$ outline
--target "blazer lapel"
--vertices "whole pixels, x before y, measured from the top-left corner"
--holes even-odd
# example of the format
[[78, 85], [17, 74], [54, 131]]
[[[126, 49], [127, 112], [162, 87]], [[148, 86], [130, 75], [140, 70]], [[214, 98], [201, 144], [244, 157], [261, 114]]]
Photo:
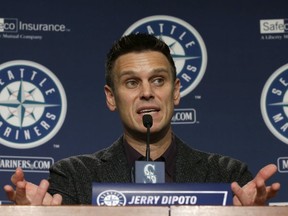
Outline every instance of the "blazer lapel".
[[102, 170], [105, 174], [100, 177], [102, 182], [122, 182], [124, 183], [131, 182], [131, 170], [129, 170], [126, 157], [124, 152], [123, 141], [122, 137], [116, 141], [116, 142], [111, 145], [103, 155], [101, 159], [103, 162], [102, 166]]
[[198, 154], [198, 152], [192, 149], [185, 144], [178, 138], [176, 137], [177, 152], [176, 161], [176, 177], [175, 181], [179, 183], [189, 183], [187, 182], [194, 183], [205, 182], [207, 174], [208, 171], [206, 166], [203, 165], [203, 162], [201, 158]]

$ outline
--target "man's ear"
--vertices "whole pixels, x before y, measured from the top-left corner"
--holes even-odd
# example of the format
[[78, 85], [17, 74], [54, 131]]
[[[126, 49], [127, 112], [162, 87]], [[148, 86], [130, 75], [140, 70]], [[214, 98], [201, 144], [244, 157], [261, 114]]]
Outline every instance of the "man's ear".
[[114, 94], [111, 88], [112, 87], [110, 87], [107, 85], [104, 86], [104, 90], [106, 97], [106, 103], [110, 111], [115, 111], [117, 107], [116, 108], [116, 104]]
[[181, 96], [180, 95], [180, 88], [181, 84], [179, 79], [177, 77], [174, 83], [174, 94], [173, 92], [174, 96], [173, 94], [174, 104], [175, 106], [179, 105]]

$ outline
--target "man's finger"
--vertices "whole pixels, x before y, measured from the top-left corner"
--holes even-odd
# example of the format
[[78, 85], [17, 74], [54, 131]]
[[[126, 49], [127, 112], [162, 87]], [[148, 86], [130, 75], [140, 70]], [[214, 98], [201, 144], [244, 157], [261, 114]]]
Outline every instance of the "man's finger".
[[280, 183], [274, 183], [269, 187], [267, 187], [267, 199], [269, 199], [275, 197], [280, 189]]
[[266, 197], [266, 188], [265, 181], [261, 179], [259, 179], [256, 183], [257, 197]]
[[267, 180], [277, 172], [277, 166], [273, 164], [268, 164], [270, 165], [267, 165], [264, 167], [259, 171], [254, 179], [257, 181], [259, 179], [263, 179], [265, 181]]
[[17, 182], [16, 188], [15, 203], [21, 205], [26, 205], [30, 204], [30, 201], [27, 199], [26, 194], [26, 186], [27, 182], [23, 181], [19, 181], [21, 182]]
[[55, 196], [54, 194], [51, 202], [51, 205], [56, 206], [57, 205], [61, 205], [62, 203], [62, 196], [59, 194], [55, 194]]
[[36, 194], [34, 196], [32, 201], [31, 202], [32, 205], [42, 205], [43, 201], [49, 186], [49, 184], [47, 180], [42, 180], [39, 185], [37, 189]]
[[[243, 203], [244, 199], [243, 201], [243, 196], [245, 195], [242, 189], [237, 182], [233, 182], [231, 185], [231, 189], [234, 194], [237, 198], [238, 199], [237, 203], [232, 203], [235, 205], [241, 205], [245, 204]], [[238, 202], [239, 200], [239, 204]]]
[[11, 177], [11, 182], [15, 185], [16, 185], [18, 181], [24, 181], [24, 174], [23, 170], [19, 167], [15, 170], [15, 172]]
[[237, 182], [233, 182], [231, 185], [231, 189], [234, 194], [238, 196], [236, 197], [241, 197], [245, 195], [244, 191], [243, 190]]
[[5, 185], [4, 188], [4, 192], [5, 190], [6, 195], [10, 201], [15, 202], [15, 192], [13, 187], [9, 185]]

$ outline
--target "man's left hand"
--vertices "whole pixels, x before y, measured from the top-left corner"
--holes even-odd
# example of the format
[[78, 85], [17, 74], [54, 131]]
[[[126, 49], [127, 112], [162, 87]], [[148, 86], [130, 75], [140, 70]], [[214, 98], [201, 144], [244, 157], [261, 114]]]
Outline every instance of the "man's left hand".
[[266, 186], [266, 181], [277, 172], [277, 166], [273, 164], [269, 164], [261, 169], [256, 176], [256, 177], [241, 188], [237, 182], [234, 182], [231, 184], [231, 188], [234, 194], [233, 203], [236, 206], [247, 206], [258, 205], [258, 206], [267, 204], [267, 200], [275, 196], [280, 189], [280, 184], [278, 183], [274, 183], [270, 186]]

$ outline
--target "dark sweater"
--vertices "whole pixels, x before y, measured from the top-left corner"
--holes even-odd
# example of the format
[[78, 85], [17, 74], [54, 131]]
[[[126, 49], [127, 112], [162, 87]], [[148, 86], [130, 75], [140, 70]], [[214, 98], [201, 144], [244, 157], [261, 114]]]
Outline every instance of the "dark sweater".
[[[58, 193], [62, 195], [63, 199], [63, 204], [91, 204], [92, 194], [92, 182], [96, 182], [115, 183], [115, 182], [128, 183], [132, 181], [131, 175], [131, 171], [128, 167], [123, 145], [123, 136], [109, 147], [92, 154], [82, 155], [70, 157], [59, 161], [52, 166], [50, 170], [50, 175], [49, 179], [50, 185], [48, 192], [52, 195]], [[238, 182], [242, 186], [253, 179], [252, 175], [248, 170], [246, 165], [239, 161], [229, 157], [199, 151], [191, 148], [175, 136], [176, 145], [177, 149], [175, 183], [230, 183], [234, 181]]]

